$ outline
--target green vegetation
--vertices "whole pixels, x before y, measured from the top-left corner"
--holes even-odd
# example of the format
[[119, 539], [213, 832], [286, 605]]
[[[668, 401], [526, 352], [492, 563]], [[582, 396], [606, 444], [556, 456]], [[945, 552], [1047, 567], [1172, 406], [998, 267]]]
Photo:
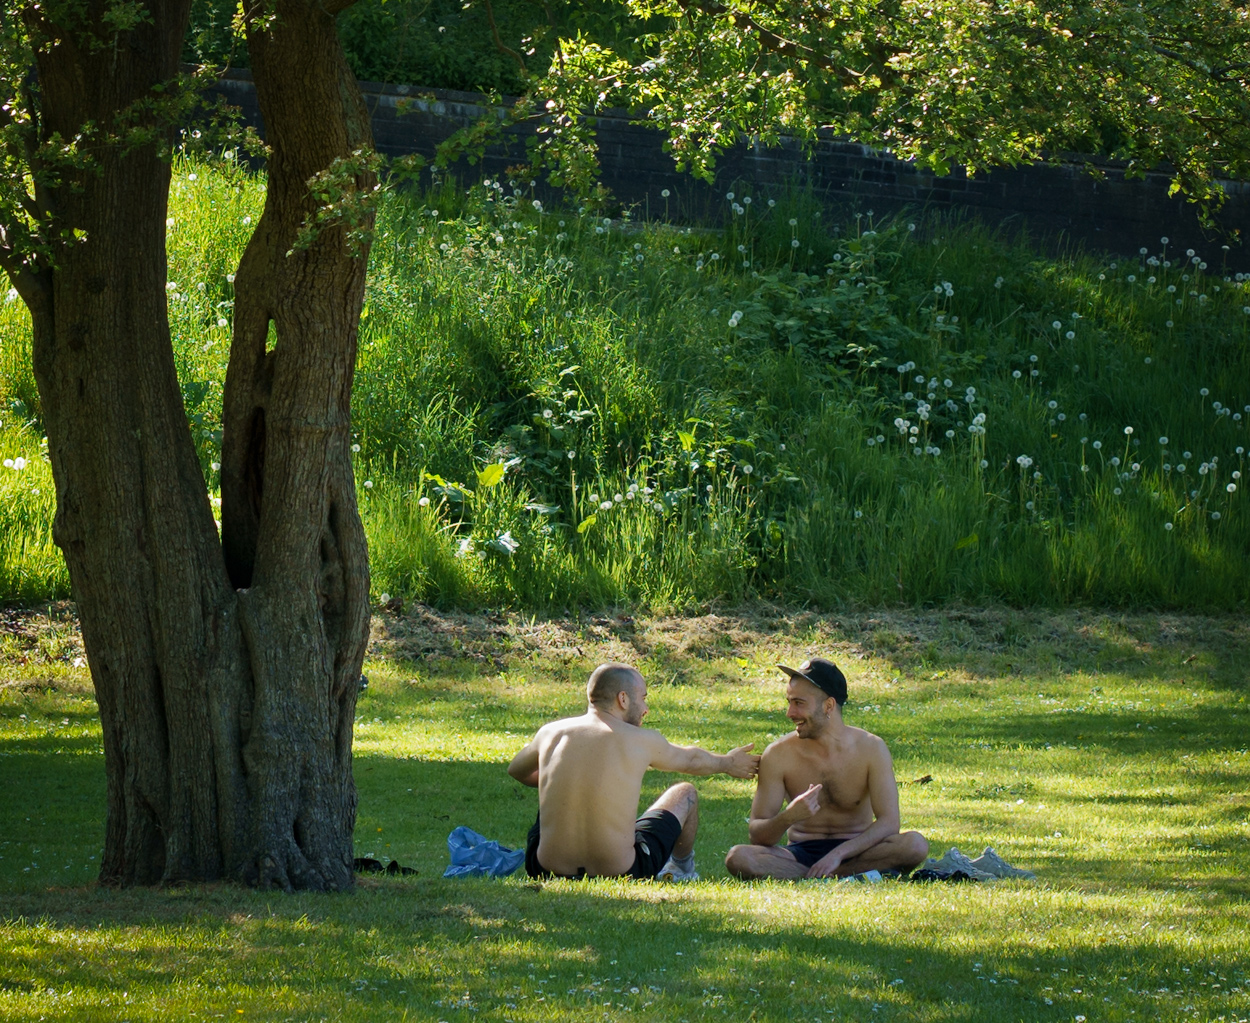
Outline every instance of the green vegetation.
[[[1244, 619], [993, 611], [709, 616], [693, 618], [381, 615], [356, 722], [357, 853], [420, 868], [419, 878], [369, 880], [351, 897], [267, 894], [230, 887], [115, 892], [91, 887], [102, 834], [103, 774], [100, 727], [86, 670], [67, 661], [79, 648], [63, 608], [8, 618], [0, 642], [0, 761], [9, 784], [0, 791], [0, 1019], [187, 1018], [489, 1020], [873, 1019], [905, 1021], [1242, 1019], [1246, 1005], [1250, 799], [1246, 674], [1250, 637]], [[762, 744], [785, 730], [776, 661], [831, 651], [851, 677], [848, 719], [885, 737], [895, 754], [905, 825], [925, 831], [938, 854], [953, 844], [976, 854], [987, 843], [1040, 880], [964, 886], [732, 883], [719, 862], [730, 844], [742, 840], [751, 784], [726, 778], [697, 779], [701, 795], [700, 884], [684, 887], [620, 883], [443, 882], [447, 832], [462, 822], [511, 845], [522, 842], [536, 799], [504, 774], [505, 761], [542, 720], [580, 710], [585, 675], [596, 661], [627, 653], [651, 679], [651, 723], [675, 739], [725, 749], [752, 739]], [[652, 776], [643, 797], [654, 797], [673, 777]]]
[[[1244, 503], [1250, 294], [1215, 253], [1175, 253], [1156, 238], [1140, 258], [1108, 262], [1079, 253], [1054, 260], [967, 223], [921, 218], [880, 221], [867, 212], [833, 224], [807, 193], [767, 195], [739, 186], [724, 233], [633, 222], [627, 215], [544, 210], [523, 181], [388, 197], [382, 209], [361, 333], [354, 411], [361, 504], [371, 542], [374, 593], [454, 606], [572, 607], [629, 604], [672, 609], [754, 597], [831, 606], [990, 600], [1018, 604], [1243, 607], [1250, 589], [1250, 521]], [[231, 275], [262, 201], [263, 180], [231, 166], [178, 165], [171, 200], [169, 297], [176, 357], [209, 489], [215, 492], [221, 392], [230, 333]], [[0, 445], [27, 470], [0, 469], [0, 599], [28, 599], [65, 593], [63, 571], [49, 543], [50, 501], [20, 302], [8, 301], [0, 314]]]

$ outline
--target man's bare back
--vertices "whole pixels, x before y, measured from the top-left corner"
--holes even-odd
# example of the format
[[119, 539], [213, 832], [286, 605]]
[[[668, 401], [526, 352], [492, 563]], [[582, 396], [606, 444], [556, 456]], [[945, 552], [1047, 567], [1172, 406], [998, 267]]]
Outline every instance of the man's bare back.
[[[511, 762], [509, 772], [515, 779], [539, 788], [539, 823], [534, 861], [541, 870], [562, 876], [655, 876], [669, 855], [683, 861], [692, 855], [697, 819], [697, 793], [688, 782], [671, 787], [643, 818], [656, 818], [655, 828], [647, 829], [636, 817], [643, 778], [648, 768], [698, 775], [727, 773], [743, 778], [754, 776], [760, 759], [746, 746], [720, 756], [698, 748], [673, 746], [659, 732], [638, 727], [646, 712], [646, 684], [639, 673], [623, 665], [603, 665], [592, 674], [588, 689], [589, 707], [586, 714], [545, 724]], [[664, 851], [659, 863], [649, 862]]]
[[[726, 859], [727, 869], [736, 876], [789, 878], [843, 876], [871, 869], [912, 869], [927, 856], [928, 844], [918, 832], [899, 833], [898, 795], [891, 757], [884, 741], [865, 730], [844, 724], [840, 705], [846, 700], [845, 679], [832, 663], [815, 658], [798, 670], [784, 668], [792, 677], [787, 689], [787, 713], [796, 731], [772, 743], [763, 753], [749, 824], [751, 844], [732, 847]], [[788, 834], [788, 845], [776, 844]]]

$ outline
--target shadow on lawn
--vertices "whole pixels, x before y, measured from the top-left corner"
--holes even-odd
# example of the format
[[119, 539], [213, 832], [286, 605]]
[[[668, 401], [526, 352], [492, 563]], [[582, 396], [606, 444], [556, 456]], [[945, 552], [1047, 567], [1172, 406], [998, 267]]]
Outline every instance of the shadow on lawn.
[[[400, 1018], [405, 1012], [433, 1020], [621, 1018], [687, 1021], [723, 1018], [787, 1021], [825, 1016], [958, 1023], [996, 1019], [1071, 1020], [1075, 1014], [1105, 1019], [1109, 1000], [1121, 1014], [1132, 1008], [1140, 1018], [1173, 1018], [1193, 998], [1212, 1016], [1235, 997], [1196, 986], [1216, 970], [1229, 986], [1246, 967], [1245, 955], [1217, 941], [1164, 940], [1152, 925], [1127, 935], [1094, 908], [1074, 910], [1080, 932], [1046, 944], [1047, 911], [1034, 909], [1022, 888], [1009, 903], [966, 889], [900, 903], [890, 885], [846, 894], [847, 920], [836, 912], [838, 890], [823, 886], [744, 886], [710, 893], [653, 886], [379, 881], [353, 897], [271, 896], [230, 888], [162, 893], [58, 893], [40, 898], [39, 929], [22, 933], [0, 971], [0, 990], [35, 995], [49, 977], [82, 991], [129, 990], [137, 999], [198, 980], [193, 996], [202, 1015], [258, 1004], [356, 1019]], [[99, 946], [111, 928], [144, 935], [138, 946], [114, 955]], [[1005, 906], [1014, 919], [1005, 930], [999, 918], [977, 925], [976, 914], [1002, 914]], [[88, 935], [90, 951], [60, 935], [69, 930]], [[913, 923], [916, 912], [932, 917], [933, 933]], [[878, 928], [864, 924], [872, 912], [885, 922]], [[1202, 924], [1178, 914], [1182, 927]]]

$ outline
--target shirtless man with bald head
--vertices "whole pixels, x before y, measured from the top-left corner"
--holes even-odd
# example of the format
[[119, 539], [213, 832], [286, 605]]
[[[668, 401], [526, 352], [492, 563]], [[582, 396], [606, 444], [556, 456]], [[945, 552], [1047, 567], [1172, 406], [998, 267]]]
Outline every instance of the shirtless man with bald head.
[[647, 712], [645, 679], [634, 668], [612, 662], [595, 668], [587, 684], [588, 711], [583, 715], [549, 723], [515, 756], [507, 770], [514, 779], [539, 789], [539, 815], [527, 841], [526, 868], [530, 877], [622, 876], [695, 881], [693, 850], [698, 821], [696, 789], [688, 781], [672, 786], [636, 821], [643, 776], [649, 768], [700, 776], [722, 773], [745, 779], [756, 775], [760, 758], [748, 744], [721, 756], [696, 747], [673, 746], [660, 733], [639, 727]]
[[[774, 878], [791, 879], [851, 876], [871, 869], [909, 871], [925, 860], [929, 844], [917, 831], [900, 832], [898, 792], [890, 754], [883, 739], [843, 722], [842, 708], [847, 698], [846, 679], [831, 661], [814, 657], [797, 669], [778, 666], [791, 677], [787, 686], [787, 717], [795, 724], [795, 731], [772, 743], [763, 753], [749, 821], [750, 844], [731, 847], [726, 859], [727, 870], [739, 878]], [[788, 832], [788, 844], [777, 844]]]

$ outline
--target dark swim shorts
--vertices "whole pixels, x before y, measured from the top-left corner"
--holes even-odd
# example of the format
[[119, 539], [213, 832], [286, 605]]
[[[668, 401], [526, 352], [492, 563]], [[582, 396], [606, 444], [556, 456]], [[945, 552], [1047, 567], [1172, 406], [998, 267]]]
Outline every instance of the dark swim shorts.
[[810, 868], [824, 856], [835, 848], [849, 840], [845, 838], [824, 839], [810, 840], [789, 843], [785, 847], [802, 866]]
[[[681, 821], [669, 810], [648, 810], [637, 819], [635, 833], [635, 861], [625, 876], [640, 880], [655, 878], [669, 858], [682, 830]], [[537, 853], [541, 835], [540, 818], [536, 819], [527, 837], [525, 868], [530, 877], [547, 879], [558, 876], [551, 873], [538, 862]], [[583, 870], [575, 878], [580, 879], [586, 875]]]

